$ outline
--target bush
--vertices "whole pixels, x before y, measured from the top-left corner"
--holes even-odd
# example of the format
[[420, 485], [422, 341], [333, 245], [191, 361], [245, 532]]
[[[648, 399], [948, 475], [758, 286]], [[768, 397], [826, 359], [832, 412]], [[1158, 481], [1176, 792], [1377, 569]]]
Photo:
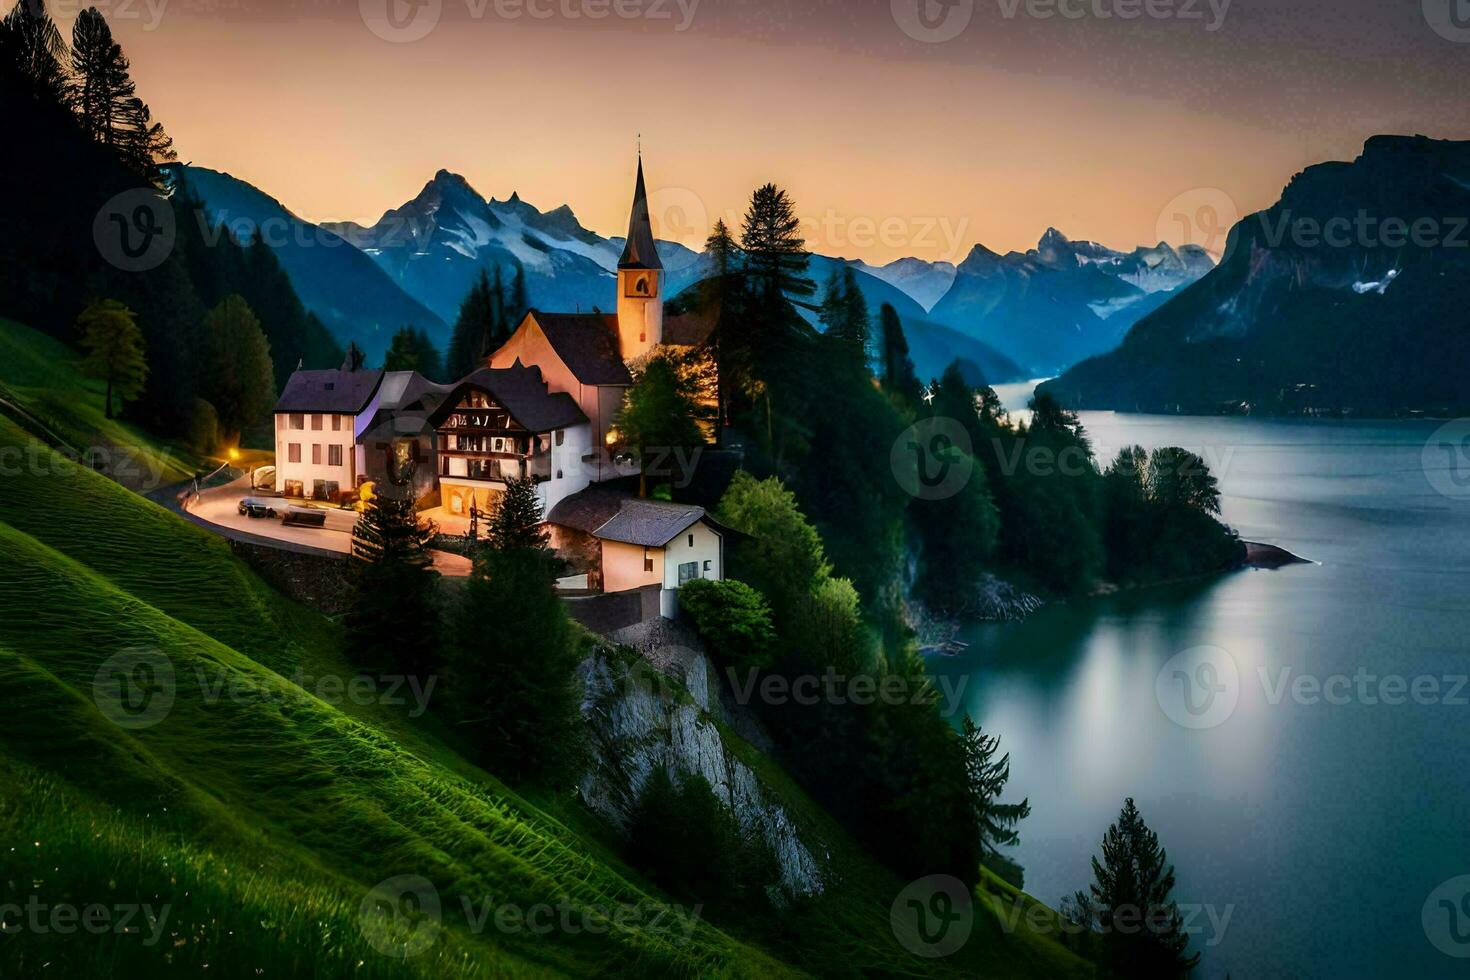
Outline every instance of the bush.
[[774, 634], [769, 606], [764, 596], [751, 586], [736, 580], [694, 579], [680, 588], [680, 607], [713, 655], [726, 664], [744, 668], [769, 666], [773, 662]]

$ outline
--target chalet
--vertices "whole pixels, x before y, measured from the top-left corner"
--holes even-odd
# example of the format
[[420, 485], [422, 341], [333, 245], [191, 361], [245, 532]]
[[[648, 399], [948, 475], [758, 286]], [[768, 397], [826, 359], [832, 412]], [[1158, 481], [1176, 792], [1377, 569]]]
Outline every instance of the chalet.
[[651, 227], [640, 158], [627, 239], [617, 267], [617, 313], [554, 313], [532, 310], [481, 368], [452, 384], [436, 384], [413, 372], [370, 371], [352, 358], [337, 371], [297, 371], [289, 381], [276, 409], [277, 491], [284, 496], [339, 501], [352, 498], [363, 482], [411, 479], [414, 495], [451, 525], [476, 513], [491, 514], [507, 482], [529, 476], [535, 483], [554, 545], [573, 561], [593, 590], [611, 592], [659, 588], [662, 614], [673, 615], [677, 588], [692, 578], [721, 578], [728, 533], [696, 506], [642, 499], [606, 485], [633, 472], [615, 457], [617, 415], [636, 372], [660, 349], [702, 343], [711, 325], [690, 316], [670, 318], [666, 337], [663, 295], [666, 281]]

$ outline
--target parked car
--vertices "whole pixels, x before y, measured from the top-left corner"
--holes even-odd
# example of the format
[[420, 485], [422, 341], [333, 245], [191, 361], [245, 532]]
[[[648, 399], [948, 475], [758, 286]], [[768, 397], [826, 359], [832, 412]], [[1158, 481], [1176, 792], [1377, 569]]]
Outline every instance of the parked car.
[[275, 518], [277, 514], [276, 510], [268, 504], [258, 499], [246, 497], [241, 500], [238, 507], [239, 514], [254, 519]]

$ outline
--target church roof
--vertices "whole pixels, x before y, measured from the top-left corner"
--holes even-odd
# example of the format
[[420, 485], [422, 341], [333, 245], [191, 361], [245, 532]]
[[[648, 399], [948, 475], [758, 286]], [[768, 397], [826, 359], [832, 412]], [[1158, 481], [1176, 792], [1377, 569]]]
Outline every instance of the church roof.
[[561, 314], [532, 311], [532, 315], [554, 350], [580, 383], [595, 386], [630, 386], [633, 380], [621, 356], [618, 336], [618, 317], [614, 314]]
[[290, 376], [275, 408], [276, 413], [360, 414], [370, 402], [384, 376], [382, 370], [298, 370]]
[[661, 270], [662, 266], [656, 250], [655, 240], [651, 228], [642, 163], [640, 154], [634, 197], [625, 247], [618, 264], [619, 269], [646, 269]]

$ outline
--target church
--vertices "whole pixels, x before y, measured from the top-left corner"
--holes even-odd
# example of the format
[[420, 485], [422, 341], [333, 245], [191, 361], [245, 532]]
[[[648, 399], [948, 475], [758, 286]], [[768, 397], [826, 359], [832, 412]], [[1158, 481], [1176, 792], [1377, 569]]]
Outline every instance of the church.
[[675, 614], [677, 588], [693, 578], [723, 578], [726, 530], [697, 506], [645, 499], [611, 485], [636, 472], [614, 455], [617, 419], [636, 374], [658, 350], [699, 343], [701, 328], [692, 318], [671, 318], [672, 337], [666, 338], [664, 308], [665, 275], [651, 226], [642, 162], [639, 158], [626, 243], [616, 268], [616, 313], [552, 313], [531, 309], [502, 346], [472, 373], [452, 384], [437, 384], [414, 372], [374, 371], [350, 360], [337, 370], [296, 371], [275, 406], [276, 490], [282, 497], [351, 502], [364, 481], [409, 478], [422, 507], [449, 532], [493, 511], [508, 481], [531, 477], [554, 544], [578, 572], [572, 584], [595, 592], [658, 591], [661, 615]]

